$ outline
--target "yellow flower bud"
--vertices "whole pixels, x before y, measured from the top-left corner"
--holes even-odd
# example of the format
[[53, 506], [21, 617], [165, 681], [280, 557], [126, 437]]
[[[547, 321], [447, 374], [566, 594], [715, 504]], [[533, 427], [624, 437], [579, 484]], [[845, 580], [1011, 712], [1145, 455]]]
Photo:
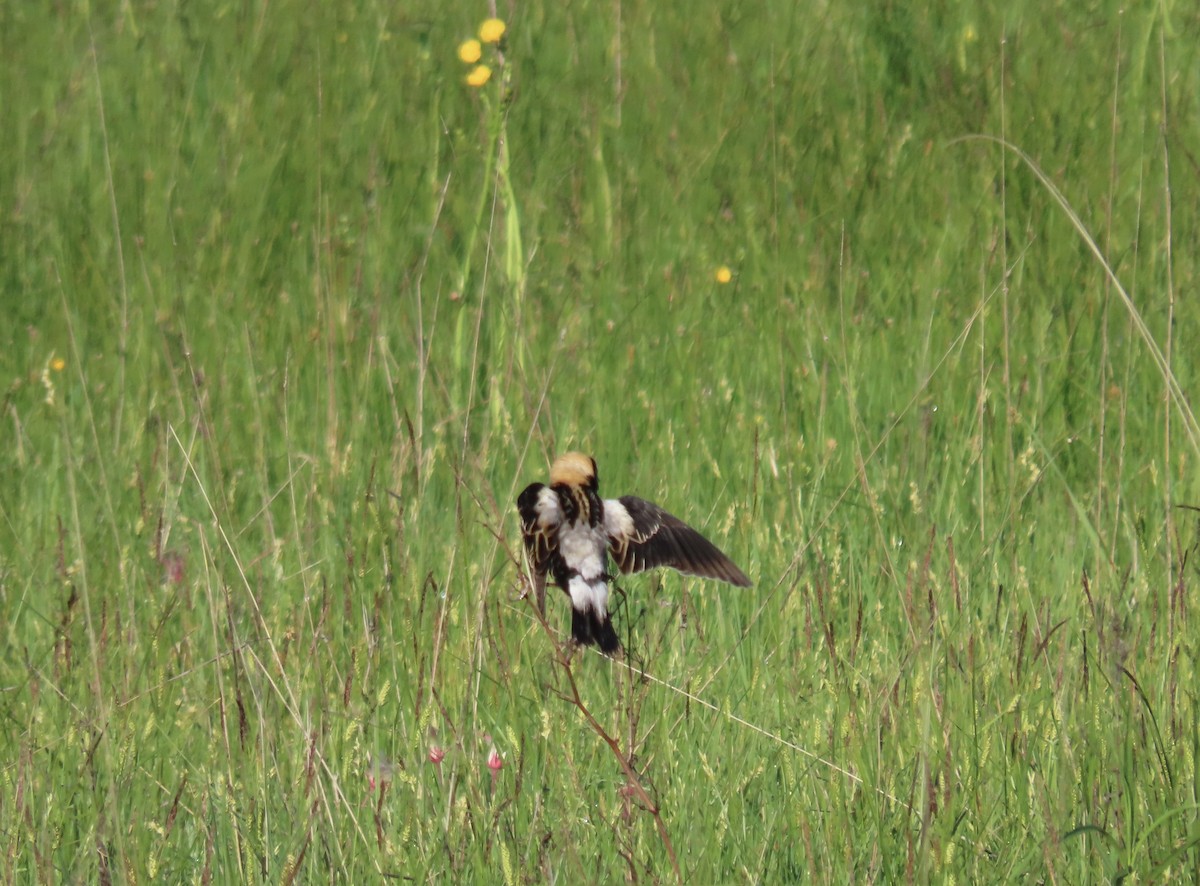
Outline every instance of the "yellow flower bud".
[[506, 25], [501, 19], [495, 18], [491, 18], [486, 20], [481, 24], [479, 32], [479, 37], [482, 42], [491, 44], [498, 43], [503, 36], [506, 30]]
[[491, 67], [481, 64], [475, 66], [467, 76], [466, 81], [470, 86], [477, 87], [481, 87], [488, 82], [492, 74]]
[[474, 64], [478, 62], [482, 54], [482, 50], [480, 42], [474, 39], [468, 39], [460, 44], [458, 48], [458, 56], [461, 61], [466, 64]]

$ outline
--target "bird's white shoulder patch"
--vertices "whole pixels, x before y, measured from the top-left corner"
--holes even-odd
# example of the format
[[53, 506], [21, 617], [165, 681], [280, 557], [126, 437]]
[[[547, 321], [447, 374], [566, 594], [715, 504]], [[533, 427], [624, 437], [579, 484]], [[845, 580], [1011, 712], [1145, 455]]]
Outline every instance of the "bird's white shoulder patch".
[[610, 538], [623, 541], [629, 539], [634, 534], [634, 526], [633, 519], [620, 500], [604, 500], [604, 516], [605, 530]]
[[552, 532], [562, 523], [563, 514], [558, 496], [551, 487], [543, 487], [539, 492], [536, 507], [538, 528], [547, 533]]

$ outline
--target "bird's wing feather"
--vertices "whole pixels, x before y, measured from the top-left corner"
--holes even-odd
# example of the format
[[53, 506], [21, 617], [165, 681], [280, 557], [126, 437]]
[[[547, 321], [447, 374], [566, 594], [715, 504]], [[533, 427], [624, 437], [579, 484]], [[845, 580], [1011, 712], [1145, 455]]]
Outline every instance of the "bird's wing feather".
[[552, 553], [556, 544], [556, 534], [564, 518], [557, 494], [550, 488], [538, 482], [528, 486], [518, 497], [517, 506], [521, 521], [523, 540], [529, 563], [535, 596], [539, 610], [544, 611], [546, 578]]
[[745, 574], [724, 554], [699, 532], [653, 503], [633, 496], [624, 496], [619, 499], [604, 501], [605, 527], [608, 536], [610, 553], [622, 573], [634, 573], [661, 566], [669, 567], [686, 574], [725, 581], [737, 586], [748, 587], [752, 584]]

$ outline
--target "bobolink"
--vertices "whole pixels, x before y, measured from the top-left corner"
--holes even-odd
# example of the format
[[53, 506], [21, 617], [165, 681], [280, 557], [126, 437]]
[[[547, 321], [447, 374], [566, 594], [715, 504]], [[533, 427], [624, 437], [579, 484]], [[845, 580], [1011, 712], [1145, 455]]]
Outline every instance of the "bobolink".
[[517, 503], [537, 604], [543, 612], [547, 574], [569, 596], [572, 606], [572, 637], [578, 644], [598, 644], [605, 653], [613, 653], [620, 645], [608, 612], [608, 553], [623, 574], [664, 566], [690, 575], [721, 580], [744, 588], [752, 582], [728, 557], [697, 531], [651, 502], [630, 495], [608, 500], [600, 499], [595, 459], [574, 451], [558, 458], [551, 467], [549, 486], [534, 482], [519, 495]]

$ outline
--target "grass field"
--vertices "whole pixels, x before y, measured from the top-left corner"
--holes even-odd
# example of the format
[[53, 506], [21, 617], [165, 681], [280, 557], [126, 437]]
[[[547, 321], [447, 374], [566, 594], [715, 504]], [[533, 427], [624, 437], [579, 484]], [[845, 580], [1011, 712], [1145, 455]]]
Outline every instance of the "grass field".
[[[417, 3], [64, 3], [0, 7], [0, 283], [3, 287], [0, 460], [0, 878], [5, 882], [1083, 882], [1200, 879], [1200, 724], [1197, 616], [1200, 433], [1195, 416], [1200, 167], [1200, 17], [1190, 4], [835, 4]], [[590, 652], [561, 657], [569, 607], [554, 591], [543, 627], [523, 590], [515, 495], [569, 448], [597, 457], [602, 492], [650, 497], [710, 535], [756, 582], [749, 591], [656, 573], [623, 578], [615, 620], [630, 655], [620, 664]], [[479, 48], [492, 77], [472, 87], [458, 49], [493, 11], [508, 23], [502, 43]]]

